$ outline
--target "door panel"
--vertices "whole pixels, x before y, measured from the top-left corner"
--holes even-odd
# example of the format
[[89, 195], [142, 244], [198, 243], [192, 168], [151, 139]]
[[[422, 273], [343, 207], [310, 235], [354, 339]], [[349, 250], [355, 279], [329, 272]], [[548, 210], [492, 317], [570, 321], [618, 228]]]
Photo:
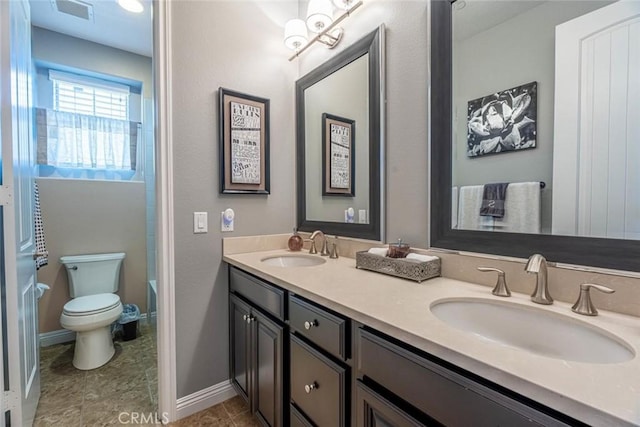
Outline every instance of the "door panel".
[[640, 174], [637, 163], [640, 153], [637, 142], [640, 137], [640, 96], [640, 54], [637, 47], [640, 42], [640, 3], [633, 1], [619, 1], [556, 27], [556, 62], [554, 138], [554, 158], [564, 160], [554, 163], [554, 181], [552, 230], [554, 234], [630, 239], [640, 239], [640, 195], [637, 190]]
[[7, 358], [9, 369], [9, 393], [11, 397], [11, 421], [13, 425], [32, 425], [40, 393], [37, 317], [36, 279], [34, 258], [35, 244], [33, 213], [33, 185], [35, 160], [32, 133], [32, 120], [31, 31], [29, 2], [25, 0], [17, 0], [0, 4], [2, 37], [9, 35], [10, 43], [3, 43], [0, 58], [2, 65], [2, 186], [11, 195], [9, 203], [3, 206], [4, 256], [5, 268], [4, 285], [6, 293], [7, 345]]
[[230, 320], [231, 324], [230, 328], [231, 334], [230, 338], [231, 354], [231, 376], [232, 382], [237, 391], [245, 400], [249, 401], [248, 391], [250, 390], [249, 357], [249, 327], [246, 321], [250, 313], [250, 309], [248, 305], [233, 295], [230, 295]]
[[284, 343], [284, 328], [261, 314], [254, 310], [253, 315], [253, 326], [255, 349], [255, 382], [254, 408], [258, 417], [270, 427], [283, 426], [283, 365]]

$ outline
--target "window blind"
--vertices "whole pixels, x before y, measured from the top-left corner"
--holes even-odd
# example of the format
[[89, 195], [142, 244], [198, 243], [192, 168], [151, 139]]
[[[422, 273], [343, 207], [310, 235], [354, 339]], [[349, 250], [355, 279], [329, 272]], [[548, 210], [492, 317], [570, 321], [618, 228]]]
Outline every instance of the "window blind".
[[129, 86], [78, 75], [50, 70], [49, 77], [53, 84], [53, 98], [54, 110], [58, 111], [83, 114], [92, 116], [124, 120], [128, 120], [129, 114]]

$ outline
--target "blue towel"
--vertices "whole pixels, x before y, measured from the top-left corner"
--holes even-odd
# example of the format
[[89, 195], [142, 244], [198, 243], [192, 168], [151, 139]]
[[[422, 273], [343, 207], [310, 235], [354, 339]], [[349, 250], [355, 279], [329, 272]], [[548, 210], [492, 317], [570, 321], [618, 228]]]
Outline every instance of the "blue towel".
[[480, 210], [480, 216], [488, 216], [496, 218], [503, 218], [505, 213], [505, 201], [507, 188], [509, 184], [507, 183], [496, 183], [492, 184], [488, 184], [484, 185], [482, 202]]

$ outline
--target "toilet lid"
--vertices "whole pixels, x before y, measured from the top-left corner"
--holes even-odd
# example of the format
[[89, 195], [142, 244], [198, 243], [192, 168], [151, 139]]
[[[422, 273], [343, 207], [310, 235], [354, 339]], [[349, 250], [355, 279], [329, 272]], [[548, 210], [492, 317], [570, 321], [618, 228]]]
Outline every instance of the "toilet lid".
[[68, 314], [89, 314], [108, 310], [120, 304], [120, 300], [118, 295], [109, 293], [100, 294], [78, 297], [73, 299], [65, 304], [63, 311]]

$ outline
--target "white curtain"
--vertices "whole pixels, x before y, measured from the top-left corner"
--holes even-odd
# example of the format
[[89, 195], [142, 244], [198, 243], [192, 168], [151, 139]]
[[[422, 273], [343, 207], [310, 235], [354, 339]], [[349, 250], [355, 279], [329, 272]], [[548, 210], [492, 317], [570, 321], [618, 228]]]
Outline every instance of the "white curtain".
[[131, 127], [137, 125], [128, 121], [49, 110], [47, 110], [46, 127], [47, 125], [46, 164], [62, 168], [111, 169], [128, 170], [135, 169], [135, 140], [131, 141], [131, 136], [137, 134]]

